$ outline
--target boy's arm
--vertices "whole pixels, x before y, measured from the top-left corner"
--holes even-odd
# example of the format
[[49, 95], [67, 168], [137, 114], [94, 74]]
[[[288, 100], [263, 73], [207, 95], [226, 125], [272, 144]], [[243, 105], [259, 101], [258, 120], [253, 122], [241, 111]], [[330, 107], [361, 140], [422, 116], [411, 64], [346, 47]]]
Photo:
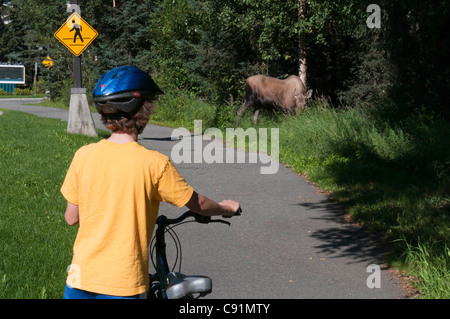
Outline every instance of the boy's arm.
[[72, 226], [77, 224], [79, 221], [79, 209], [78, 205], [73, 204], [69, 202], [67, 202], [67, 206], [64, 217], [68, 225]]
[[225, 200], [219, 203], [216, 202], [194, 191], [192, 197], [185, 206], [189, 208], [192, 211], [206, 216], [221, 215], [224, 217], [231, 217], [239, 210], [240, 204], [232, 200]]

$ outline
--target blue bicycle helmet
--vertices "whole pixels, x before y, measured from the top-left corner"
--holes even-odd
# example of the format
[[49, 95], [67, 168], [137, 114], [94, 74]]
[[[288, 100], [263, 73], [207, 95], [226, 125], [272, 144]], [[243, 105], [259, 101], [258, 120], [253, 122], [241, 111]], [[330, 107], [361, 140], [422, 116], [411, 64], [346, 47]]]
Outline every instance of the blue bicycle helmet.
[[136, 67], [132, 66], [123, 66], [112, 69], [101, 77], [93, 91], [93, 98], [96, 108], [99, 113], [116, 113], [120, 111], [127, 113], [132, 112], [138, 107], [147, 99], [153, 99], [156, 95], [164, 93], [147, 73]]

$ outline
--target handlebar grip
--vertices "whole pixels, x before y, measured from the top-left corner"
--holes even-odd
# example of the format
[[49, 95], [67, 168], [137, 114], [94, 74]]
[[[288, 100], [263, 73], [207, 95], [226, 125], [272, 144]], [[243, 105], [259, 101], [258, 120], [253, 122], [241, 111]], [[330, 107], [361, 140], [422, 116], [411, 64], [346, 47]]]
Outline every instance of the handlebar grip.
[[232, 216], [241, 216], [242, 210], [240, 206], [239, 208], [235, 214]]

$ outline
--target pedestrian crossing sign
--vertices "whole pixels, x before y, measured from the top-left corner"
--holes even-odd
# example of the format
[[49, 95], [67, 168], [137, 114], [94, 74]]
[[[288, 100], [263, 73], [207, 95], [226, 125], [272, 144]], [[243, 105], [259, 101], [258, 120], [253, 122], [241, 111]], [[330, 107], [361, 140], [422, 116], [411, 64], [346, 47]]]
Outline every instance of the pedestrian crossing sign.
[[80, 15], [75, 12], [71, 15], [59, 29], [55, 32], [54, 36], [62, 43], [76, 56], [80, 56], [83, 51], [87, 48], [98, 35], [98, 32], [89, 25]]

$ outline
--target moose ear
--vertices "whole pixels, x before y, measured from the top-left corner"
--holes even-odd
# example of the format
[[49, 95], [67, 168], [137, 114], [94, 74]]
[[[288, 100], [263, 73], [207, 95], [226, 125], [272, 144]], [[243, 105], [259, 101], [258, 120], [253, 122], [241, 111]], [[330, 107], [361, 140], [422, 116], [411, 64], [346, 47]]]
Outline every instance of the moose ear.
[[311, 98], [313, 91], [312, 89], [311, 89], [307, 91], [304, 96], [306, 98], [304, 99], [308, 99]]

